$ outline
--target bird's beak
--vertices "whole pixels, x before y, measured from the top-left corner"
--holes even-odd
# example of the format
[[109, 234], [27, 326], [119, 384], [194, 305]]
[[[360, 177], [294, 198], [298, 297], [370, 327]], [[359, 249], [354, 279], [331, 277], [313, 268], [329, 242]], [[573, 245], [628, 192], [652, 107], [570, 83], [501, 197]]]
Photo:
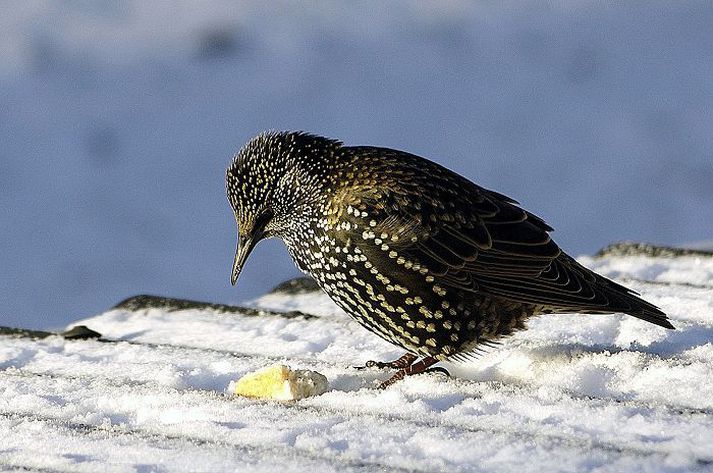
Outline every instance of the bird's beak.
[[247, 259], [256, 244], [261, 239], [250, 236], [244, 237], [246, 238], [239, 237], [232, 269], [231, 280], [231, 284], [234, 286]]

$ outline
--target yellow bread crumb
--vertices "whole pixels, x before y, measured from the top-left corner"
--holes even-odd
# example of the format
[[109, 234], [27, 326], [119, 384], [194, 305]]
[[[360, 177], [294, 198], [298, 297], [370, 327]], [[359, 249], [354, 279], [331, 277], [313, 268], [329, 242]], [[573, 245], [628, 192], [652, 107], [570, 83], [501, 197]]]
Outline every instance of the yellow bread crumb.
[[287, 366], [278, 364], [249, 373], [240, 378], [234, 385], [232, 390], [237, 395], [261, 399], [286, 400], [295, 400], [324, 393], [328, 390], [328, 382], [325, 376], [314, 371], [306, 370], [292, 370]]

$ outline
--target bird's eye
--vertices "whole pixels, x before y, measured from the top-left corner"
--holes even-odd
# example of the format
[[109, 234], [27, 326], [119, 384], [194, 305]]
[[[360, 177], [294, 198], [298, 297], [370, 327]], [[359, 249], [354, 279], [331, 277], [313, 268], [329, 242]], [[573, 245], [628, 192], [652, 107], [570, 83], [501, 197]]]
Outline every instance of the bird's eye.
[[270, 209], [267, 209], [261, 213], [256, 219], [254, 227], [257, 229], [264, 229], [264, 228], [274, 216], [274, 212]]

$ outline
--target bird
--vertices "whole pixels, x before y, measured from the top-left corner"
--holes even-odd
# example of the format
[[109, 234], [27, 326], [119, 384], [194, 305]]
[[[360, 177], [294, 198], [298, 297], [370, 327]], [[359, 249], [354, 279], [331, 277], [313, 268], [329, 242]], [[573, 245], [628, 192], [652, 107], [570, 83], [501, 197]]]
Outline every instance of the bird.
[[366, 365], [394, 369], [396, 373], [378, 387], [385, 388], [408, 375], [429, 371], [438, 361], [466, 361], [515, 332], [526, 328], [526, 321], [536, 315], [566, 313], [601, 314], [624, 313], [668, 329], [674, 329], [663, 310], [640, 298], [638, 293], [588, 269], [564, 252], [551, 238], [552, 227], [511, 198], [478, 185], [435, 162], [406, 152], [382, 147], [344, 145], [341, 141], [297, 131], [266, 131], [249, 140], [234, 157], [226, 172], [226, 191], [238, 227], [238, 240], [230, 280], [234, 286], [252, 250], [260, 240], [275, 237], [282, 239], [296, 266], [314, 279], [323, 291], [346, 313], [371, 332], [406, 351], [401, 358], [388, 362], [369, 361]]

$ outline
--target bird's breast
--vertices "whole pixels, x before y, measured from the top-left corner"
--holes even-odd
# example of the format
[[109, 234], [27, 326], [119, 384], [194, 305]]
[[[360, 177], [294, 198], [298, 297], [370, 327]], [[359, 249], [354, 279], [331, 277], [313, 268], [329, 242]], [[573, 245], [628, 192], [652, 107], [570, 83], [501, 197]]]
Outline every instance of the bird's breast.
[[403, 254], [390, 235], [380, 232], [366, 215], [359, 219], [320, 222], [313, 227], [309, 238], [296, 238], [286, 242], [291, 255], [300, 269], [311, 275], [336, 304], [360, 323], [383, 338], [415, 353], [445, 357], [458, 351], [458, 347], [477, 338], [478, 330], [476, 303], [477, 295], [450, 289], [438, 283], [419, 262]]

